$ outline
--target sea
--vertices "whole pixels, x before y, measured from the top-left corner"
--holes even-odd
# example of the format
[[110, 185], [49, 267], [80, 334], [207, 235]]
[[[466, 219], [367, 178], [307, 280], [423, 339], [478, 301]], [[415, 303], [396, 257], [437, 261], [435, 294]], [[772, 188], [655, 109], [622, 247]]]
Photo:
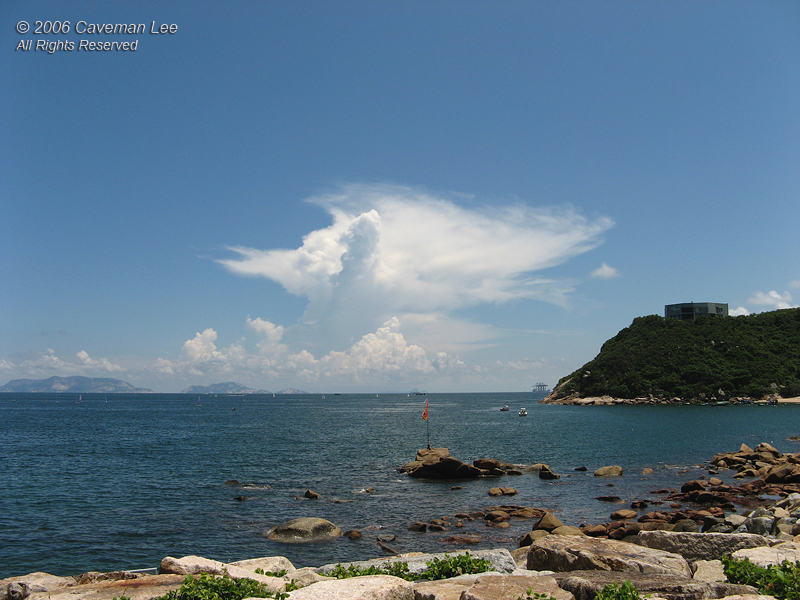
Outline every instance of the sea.
[[[40, 571], [58, 575], [157, 567], [163, 557], [197, 555], [225, 562], [267, 556], [285, 556], [297, 567], [376, 558], [392, 552], [445, 552], [459, 549], [514, 548], [533, 523], [516, 518], [509, 529], [488, 528], [480, 518], [456, 528], [454, 514], [480, 511], [505, 504], [549, 509], [568, 525], [607, 523], [610, 513], [636, 500], [663, 501], [665, 495], [652, 493], [708, 474], [708, 462], [715, 454], [767, 442], [784, 452], [800, 452], [800, 444], [787, 438], [800, 434], [800, 405], [757, 406], [753, 405], [705, 406], [662, 405], [577, 407], [538, 404], [542, 393], [232, 395], [135, 394], [4, 394], [0, 394], [0, 579]], [[562, 478], [546, 482], [534, 474], [461, 481], [417, 480], [397, 471], [429, 443], [466, 462], [485, 457], [522, 465], [545, 462]], [[309, 544], [283, 544], [267, 538], [270, 529], [298, 517], [324, 517], [345, 531], [358, 529], [364, 537]], [[449, 517], [453, 526], [444, 532], [410, 532], [411, 523]], [[622, 465], [625, 474], [612, 478], [593, 477], [593, 470], [606, 465]], [[488, 490], [502, 485], [519, 491], [515, 496], [491, 497]], [[617, 503], [597, 500], [598, 496], [619, 496]], [[320, 494], [316, 501], [304, 498], [307, 489]], [[429, 419], [422, 419], [426, 398], [429, 403]], [[723, 481], [731, 481], [732, 472], [721, 472]], [[517, 416], [523, 406], [529, 416]]]

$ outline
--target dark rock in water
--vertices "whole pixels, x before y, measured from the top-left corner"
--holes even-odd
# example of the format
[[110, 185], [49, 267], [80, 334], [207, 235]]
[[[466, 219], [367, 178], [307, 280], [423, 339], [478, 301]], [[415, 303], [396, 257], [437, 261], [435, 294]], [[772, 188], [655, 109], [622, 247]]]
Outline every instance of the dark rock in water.
[[308, 499], [317, 499], [319, 498], [319, 494], [309, 489], [305, 492], [304, 497]]
[[344, 531], [343, 536], [348, 538], [352, 540], [357, 540], [362, 538], [363, 534], [358, 530], [349, 530], [345, 532]]
[[574, 470], [578, 472], [584, 472], [588, 471], [588, 468], [585, 466], [581, 466], [574, 469]]
[[240, 482], [239, 481], [235, 479], [232, 479], [230, 480], [225, 481], [226, 486], [227, 485], [236, 486], [240, 484]]
[[555, 473], [550, 467], [546, 465], [542, 465], [542, 467], [539, 471], [539, 478], [544, 480], [548, 480], [559, 479], [560, 475]]
[[235, 496], [233, 499], [240, 502], [245, 501], [251, 499], [251, 497], [240, 495], [239, 496]]
[[603, 495], [605, 496], [601, 496], [594, 498], [597, 500], [607, 502], [618, 502], [622, 499], [618, 496], [610, 495]]
[[290, 521], [286, 524], [275, 527], [268, 534], [269, 539], [276, 541], [288, 543], [309, 542], [322, 541], [332, 539], [341, 536], [342, 532], [336, 525], [324, 519], [309, 517], [304, 517]]
[[411, 531], [420, 532], [426, 532], [427, 530], [427, 524], [423, 522], [416, 522], [407, 528]]
[[545, 512], [538, 522], [533, 526], [532, 530], [542, 530], [551, 531], [555, 529], [564, 525], [557, 517], [550, 512]]
[[417, 460], [402, 467], [400, 471], [405, 471], [412, 477], [434, 479], [470, 479], [480, 477], [483, 473], [480, 469], [449, 456], [447, 449], [430, 449], [442, 451], [448, 454], [443, 456], [442, 453], [426, 452], [422, 450], [418, 451]]
[[381, 542], [386, 542], [386, 543], [395, 541], [397, 537], [393, 534], [384, 533], [386, 534], [379, 534], [376, 539]]

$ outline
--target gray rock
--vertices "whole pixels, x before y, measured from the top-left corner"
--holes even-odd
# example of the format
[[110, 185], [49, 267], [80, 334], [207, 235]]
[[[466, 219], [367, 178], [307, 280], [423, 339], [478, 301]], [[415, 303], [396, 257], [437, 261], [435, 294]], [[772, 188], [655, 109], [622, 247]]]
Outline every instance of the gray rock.
[[258, 574], [248, 569], [197, 556], [190, 555], [179, 559], [171, 557], [166, 557], [160, 562], [159, 572], [163, 574], [190, 575], [202, 573], [207, 573], [218, 576], [227, 575], [234, 579], [252, 579], [265, 585], [270, 591], [277, 592], [283, 591], [287, 582], [286, 579]]
[[280, 542], [290, 543], [307, 542], [317, 542], [332, 539], [342, 535], [342, 531], [334, 524], [324, 519], [309, 517], [303, 517], [288, 522], [272, 529], [268, 534], [269, 539]]
[[720, 560], [698, 560], [692, 565], [694, 572], [693, 579], [697, 581], [724, 582], [726, 581], [726, 577], [722, 563]]
[[700, 560], [715, 560], [743, 548], [753, 548], [763, 546], [768, 546], [768, 541], [764, 537], [750, 534], [673, 532], [655, 530], [657, 531], [642, 531], [638, 533], [639, 543], [643, 546], [681, 555], [685, 559], [690, 562]]
[[781, 564], [784, 560], [788, 560], [793, 564], [800, 559], [800, 544], [791, 542], [786, 542], [770, 547], [764, 547], [744, 549], [738, 550], [731, 555], [734, 559], [741, 560], [748, 559], [753, 563], [761, 567], [766, 568], [771, 565], [776, 565]]
[[575, 600], [572, 594], [559, 588], [554, 577], [538, 576], [504, 575], [505, 576], [490, 576], [480, 577], [460, 595], [459, 600], [504, 600], [512, 598], [523, 598], [528, 597], [528, 589], [533, 594], [541, 594], [546, 598], [554, 598], [558, 600]]
[[592, 600], [604, 586], [614, 583], [622, 583], [622, 580], [629, 580], [642, 596], [649, 594], [671, 600], [693, 600], [717, 598], [740, 594], [757, 594], [757, 590], [749, 586], [713, 582], [697, 581], [690, 578], [667, 574], [627, 572], [623, 575], [614, 572], [602, 571], [578, 571], [571, 573], [558, 573], [554, 576], [561, 588], [572, 593], [577, 600]]
[[686, 560], [680, 555], [625, 542], [598, 538], [570, 536], [549, 536], [533, 542], [528, 554], [527, 568], [531, 570], [551, 570], [557, 572], [580, 570], [596, 570], [671, 574], [677, 576], [691, 578], [692, 572]]
[[602, 467], [594, 471], [594, 476], [600, 477], [613, 476], [621, 476], [623, 473], [623, 469], [621, 466], [614, 465]]
[[501, 573], [510, 573], [518, 568], [510, 552], [505, 549], [490, 549], [488, 550], [459, 550], [451, 552], [416, 555], [402, 555], [375, 560], [328, 564], [314, 569], [317, 573], [324, 575], [330, 572], [340, 563], [345, 569], [352, 565], [363, 568], [374, 566], [382, 567], [399, 562], [407, 562], [410, 574], [420, 574], [428, 568], [427, 564], [435, 559], [444, 560], [450, 557], [468, 553], [473, 559], [484, 559], [490, 562], [492, 570]]
[[378, 575], [336, 580], [323, 581], [289, 593], [289, 600], [414, 600], [413, 584], [400, 578], [384, 575]]
[[761, 536], [765, 536], [770, 535], [774, 518], [770, 517], [764, 516], [762, 517], [749, 518], [746, 523], [747, 531], [749, 533]]
[[110, 600], [126, 597], [132, 600], [154, 600], [171, 591], [179, 589], [185, 578], [181, 575], [170, 574], [172, 575], [157, 575], [147, 576], [131, 579], [101, 581], [77, 586], [60, 588], [54, 592], [33, 592], [25, 600], [73, 600], [80, 599], [103, 600]]

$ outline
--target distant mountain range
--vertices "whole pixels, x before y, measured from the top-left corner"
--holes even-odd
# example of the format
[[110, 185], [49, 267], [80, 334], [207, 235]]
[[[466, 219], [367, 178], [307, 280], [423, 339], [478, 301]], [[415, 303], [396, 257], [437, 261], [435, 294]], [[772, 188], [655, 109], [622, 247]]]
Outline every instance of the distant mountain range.
[[197, 385], [186, 388], [180, 393], [191, 394], [267, 394], [272, 392], [265, 390], [259, 390], [248, 388], [241, 384], [234, 382], [224, 382], [222, 383], [217, 383], [206, 386], [201, 386]]
[[124, 381], [111, 378], [92, 378], [80, 376], [62, 377], [55, 377], [37, 380], [31, 379], [20, 379], [12, 380], [0, 388], [0, 392], [36, 393], [154, 393], [151, 389], [137, 388]]
[[[54, 377], [44, 379], [15, 379], [0, 387], [0, 393], [6, 392], [19, 393], [154, 393], [153, 390], [135, 387], [129, 383], [121, 380], [110, 378], [92, 378], [80, 376], [60, 377]], [[270, 394], [274, 392], [264, 390], [252, 389], [235, 382], [225, 382], [201, 386], [190, 386], [179, 393], [192, 394]], [[279, 394], [307, 394], [308, 392], [292, 388], [288, 388], [274, 393]]]

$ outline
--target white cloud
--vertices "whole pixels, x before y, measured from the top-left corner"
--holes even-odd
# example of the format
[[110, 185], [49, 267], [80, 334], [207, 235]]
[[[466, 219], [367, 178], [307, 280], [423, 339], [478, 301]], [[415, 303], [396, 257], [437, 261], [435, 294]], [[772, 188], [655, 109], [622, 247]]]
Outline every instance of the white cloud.
[[773, 309], [778, 309], [793, 308], [797, 306], [792, 304], [792, 296], [788, 291], [781, 294], [774, 290], [772, 290], [766, 293], [759, 291], [748, 299], [748, 303], [751, 304], [761, 306], [767, 306]]
[[84, 349], [75, 354], [80, 364], [90, 369], [102, 371], [115, 372], [124, 371], [127, 370], [118, 365], [112, 363], [106, 358], [102, 358], [98, 360], [92, 359]]
[[744, 307], [740, 306], [734, 309], [730, 310], [729, 311], [729, 316], [745, 316], [751, 314], [749, 310]]
[[796, 280], [789, 282], [789, 287], [793, 289], [800, 289], [800, 280]]
[[594, 278], [609, 279], [613, 278], [620, 277], [620, 272], [616, 268], [609, 266], [604, 261], [600, 267], [591, 272], [591, 277]]
[[[353, 185], [342, 188], [340, 192], [309, 199], [329, 212], [333, 221], [330, 226], [307, 233], [300, 248], [267, 250], [242, 247], [229, 248], [239, 256], [218, 261], [233, 273], [273, 279], [291, 293], [309, 299], [301, 323], [287, 329], [293, 345], [320, 354], [349, 347], [360, 336], [375, 331], [395, 315], [414, 314], [447, 318], [453, 310], [529, 298], [564, 306], [573, 288], [572, 282], [535, 275], [539, 271], [560, 264], [601, 244], [601, 235], [614, 224], [604, 217], [588, 219], [572, 208], [534, 208], [520, 203], [495, 206], [464, 206], [419, 190], [401, 186]], [[486, 327], [475, 323], [479, 336]], [[461, 320], [458, 325], [463, 329], [470, 324]]]
[[42, 378], [55, 375], [62, 376], [76, 375], [93, 376], [99, 376], [114, 372], [123, 372], [127, 369], [117, 364], [113, 363], [107, 358], [93, 359], [84, 349], [75, 354], [76, 360], [64, 359], [60, 358], [52, 348], [47, 348], [44, 353], [30, 352], [0, 359], [0, 368], [13, 378]]

